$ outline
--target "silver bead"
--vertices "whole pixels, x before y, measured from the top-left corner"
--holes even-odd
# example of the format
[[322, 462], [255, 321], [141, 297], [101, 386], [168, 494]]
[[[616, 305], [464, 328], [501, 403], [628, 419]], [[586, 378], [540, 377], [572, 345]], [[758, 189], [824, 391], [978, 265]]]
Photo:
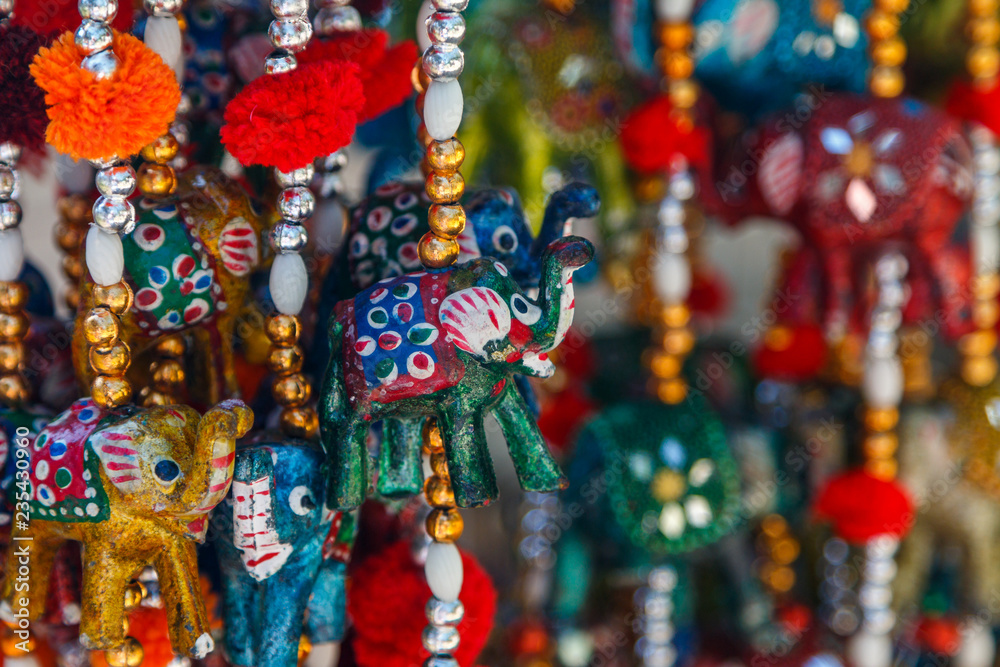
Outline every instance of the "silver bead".
[[277, 169], [274, 170], [276, 180], [282, 188], [288, 188], [296, 186], [308, 186], [311, 182], [315, 173], [314, 165], [310, 164], [309, 165], [287, 172], [283, 172]]
[[106, 79], [111, 77], [118, 67], [119, 61], [116, 55], [109, 49], [85, 57], [82, 62], [82, 68], [94, 74], [98, 80]]
[[82, 18], [105, 23], [111, 22], [115, 17], [118, 11], [118, 4], [117, 0], [78, 0], [78, 11]]
[[309, 5], [308, 0], [270, 0], [270, 8], [273, 15], [279, 18], [294, 18], [303, 16], [308, 10]]
[[105, 50], [111, 47], [113, 39], [113, 32], [109, 25], [100, 21], [88, 20], [84, 20], [75, 32], [75, 43], [85, 55], [92, 55]]
[[183, 115], [189, 113], [193, 108], [193, 104], [191, 98], [188, 94], [182, 92], [181, 98], [176, 111], [177, 115]]
[[5, 166], [0, 166], [0, 199], [9, 199], [13, 197], [18, 185], [18, 175], [15, 169]]
[[302, 251], [308, 243], [308, 232], [302, 225], [285, 222], [280, 222], [273, 227], [269, 233], [269, 241], [273, 250], [278, 253], [297, 253]]
[[423, 667], [459, 667], [456, 659], [447, 655], [432, 655], [423, 662]]
[[465, 11], [468, 6], [468, 0], [433, 0], [432, 4], [437, 11], [454, 12], [460, 12]]
[[296, 222], [306, 221], [313, 213], [315, 206], [315, 197], [308, 187], [302, 186], [296, 186], [283, 189], [278, 195], [277, 204], [280, 213], [284, 219]]
[[342, 6], [350, 4], [350, 0], [315, 0], [314, 3], [317, 9], [321, 9], [329, 7], [335, 7]]
[[136, 186], [136, 172], [129, 163], [121, 163], [98, 171], [95, 181], [98, 191], [106, 197], [127, 197], [132, 194]]
[[14, 200], [0, 202], [0, 231], [8, 230], [18, 227], [22, 217], [22, 211], [18, 202]]
[[19, 159], [21, 154], [21, 147], [11, 142], [5, 142], [0, 144], [0, 164], [5, 164], [12, 167], [16, 164]]
[[116, 197], [110, 198], [101, 196], [93, 204], [93, 220], [102, 230], [124, 234], [131, 233], [135, 226], [135, 209], [128, 200]]
[[464, 68], [464, 54], [460, 48], [452, 44], [433, 44], [423, 53], [422, 66], [424, 71], [433, 81], [444, 82], [452, 81], [460, 76]]
[[314, 19], [314, 25], [317, 32], [323, 35], [328, 35], [338, 32], [353, 32], [362, 29], [362, 22], [360, 14], [353, 6], [333, 6], [320, 8]]
[[675, 588], [678, 582], [678, 577], [675, 569], [667, 566], [652, 569], [648, 576], [648, 583], [650, 588], [654, 591], [664, 593], [671, 591]]
[[671, 176], [669, 187], [669, 191], [671, 195], [681, 201], [688, 201], [695, 195], [695, 183], [691, 171], [682, 171]]
[[424, 628], [422, 635], [422, 643], [426, 650], [433, 654], [449, 654], [455, 651], [458, 647], [460, 639], [458, 631], [454, 626], [440, 626], [429, 625]]
[[459, 12], [435, 12], [428, 18], [427, 25], [428, 35], [433, 43], [440, 44], [460, 44], [465, 36], [466, 26], [464, 18]]
[[306, 18], [297, 18], [295, 19], [278, 19], [271, 22], [268, 33], [273, 46], [278, 49], [283, 49], [294, 53], [303, 50], [311, 38], [313, 29], [311, 24]]
[[275, 51], [268, 55], [265, 60], [265, 72], [268, 74], [279, 74], [288, 72], [297, 68], [297, 61], [294, 54], [284, 51]]
[[460, 600], [456, 600], [448, 602], [440, 600], [432, 596], [428, 601], [425, 607], [425, 614], [429, 623], [436, 626], [453, 625], [458, 625], [464, 616], [464, 606]]
[[183, 0], [144, 0], [144, 7], [147, 13], [156, 16], [160, 16], [175, 15], [179, 13], [182, 7]]

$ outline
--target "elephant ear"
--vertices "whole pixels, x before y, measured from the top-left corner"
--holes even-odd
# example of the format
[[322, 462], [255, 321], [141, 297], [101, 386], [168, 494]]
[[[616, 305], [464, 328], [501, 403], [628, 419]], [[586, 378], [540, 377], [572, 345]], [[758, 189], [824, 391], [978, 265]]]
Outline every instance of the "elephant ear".
[[448, 338], [460, 349], [483, 359], [488, 357], [486, 347], [489, 342], [502, 340], [509, 334], [511, 326], [510, 311], [506, 304], [494, 290], [483, 287], [471, 287], [447, 296], [442, 303], [439, 318]]
[[131, 420], [126, 420], [98, 431], [90, 439], [94, 451], [98, 456], [105, 473], [113, 485], [123, 494], [130, 494], [140, 490], [142, 483], [139, 456], [140, 427]]
[[761, 160], [758, 176], [758, 183], [762, 197], [769, 207], [776, 213], [783, 216], [789, 213], [798, 197], [803, 178], [804, 158], [804, 150], [803, 141], [800, 136], [794, 133], [788, 133], [774, 141], [766, 150]]

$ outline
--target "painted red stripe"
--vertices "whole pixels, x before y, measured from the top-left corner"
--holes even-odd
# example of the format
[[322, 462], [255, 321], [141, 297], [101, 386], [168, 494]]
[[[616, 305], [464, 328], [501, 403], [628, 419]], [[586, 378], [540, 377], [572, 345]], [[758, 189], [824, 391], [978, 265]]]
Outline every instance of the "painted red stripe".
[[126, 434], [114, 433], [109, 433], [103, 436], [109, 440], [118, 441], [126, 440], [124, 441], [132, 441], [133, 439], [132, 437]]
[[130, 463], [121, 463], [112, 461], [107, 463], [106, 466], [109, 470], [133, 470], [139, 467], [135, 465]]
[[253, 567], [269, 560], [279, 555], [278, 552], [273, 552], [266, 554], [262, 555], [260, 558], [247, 561], [246, 564], [249, 567]]
[[102, 451], [107, 454], [125, 456], [133, 456], [137, 454], [137, 450], [130, 448], [104, 444], [102, 447]]

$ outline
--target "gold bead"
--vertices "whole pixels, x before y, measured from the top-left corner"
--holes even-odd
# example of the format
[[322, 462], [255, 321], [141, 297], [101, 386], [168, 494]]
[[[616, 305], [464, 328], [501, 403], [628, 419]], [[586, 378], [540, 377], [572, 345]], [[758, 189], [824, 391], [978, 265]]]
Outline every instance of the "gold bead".
[[873, 432], [883, 432], [888, 431], [896, 426], [898, 422], [899, 414], [898, 409], [894, 408], [871, 408], [864, 411], [864, 425], [867, 430]]
[[97, 375], [92, 384], [92, 395], [95, 402], [102, 407], [109, 408], [122, 406], [131, 401], [132, 395], [131, 385], [124, 376], [115, 376]]
[[130, 611], [136, 608], [141, 604], [146, 592], [144, 585], [138, 581], [133, 581], [126, 587], [124, 598], [124, 603], [126, 611]]
[[459, 243], [455, 240], [436, 236], [430, 232], [422, 237], [418, 246], [418, 250], [421, 261], [426, 268], [444, 268], [454, 264], [460, 252]]
[[108, 308], [98, 307], [90, 310], [84, 320], [83, 325], [85, 339], [90, 345], [100, 347], [108, 347], [118, 340], [120, 331], [120, 324], [118, 319]]
[[787, 521], [781, 515], [775, 514], [771, 514], [764, 518], [761, 523], [761, 530], [768, 538], [777, 539], [784, 535], [788, 530]]
[[898, 67], [904, 63], [907, 54], [907, 50], [904, 41], [897, 36], [885, 40], [874, 42], [871, 46], [870, 50], [873, 63], [877, 66]]
[[169, 393], [165, 393], [157, 390], [148, 386], [143, 388], [140, 394], [143, 407], [152, 407], [172, 405], [178, 402], [176, 398]]
[[961, 376], [964, 381], [970, 385], [977, 387], [983, 387], [988, 385], [996, 378], [998, 369], [997, 360], [991, 355], [986, 356], [981, 356], [967, 357], [962, 360], [961, 371]]
[[906, 10], [909, 5], [909, 0], [876, 0], [875, 6], [882, 11], [895, 14], [899, 14]]
[[690, 55], [683, 51], [671, 51], [663, 56], [662, 63], [662, 70], [669, 79], [676, 80], [687, 80], [693, 73], [694, 67], [693, 60]]
[[75, 290], [65, 292], [64, 300], [68, 308], [72, 312], [76, 312], [79, 308], [80, 297], [79, 296], [79, 292]]
[[130, 364], [130, 350], [126, 343], [119, 340], [113, 345], [107, 348], [91, 347], [89, 351], [89, 359], [91, 366], [97, 373], [105, 375], [123, 375]]
[[[70, 223], [77, 225], [82, 225], [92, 221], [92, 201], [88, 196], [80, 194], [75, 194], [60, 198], [58, 202], [58, 208], [60, 216]], [[86, 232], [84, 229], [84, 236]]]
[[301, 372], [303, 364], [303, 351], [298, 345], [290, 347], [272, 347], [268, 354], [267, 365], [271, 372], [282, 375]]
[[898, 470], [898, 463], [893, 459], [879, 459], [866, 462], [864, 467], [866, 471], [875, 477], [884, 480], [891, 480], [895, 478]]
[[411, 84], [420, 97], [425, 92], [427, 84], [426, 76], [423, 72], [421, 65], [418, 62], [411, 71], [411, 77], [410, 75]]
[[173, 168], [167, 165], [146, 162], [140, 166], [137, 175], [137, 187], [144, 195], [156, 197], [166, 196], [174, 192], [176, 188], [176, 178]]
[[870, 12], [865, 19], [865, 26], [869, 36], [872, 41], [880, 41], [888, 39], [895, 36], [898, 32], [900, 24], [899, 17], [894, 13], [887, 12], [876, 9]]
[[974, 44], [992, 45], [1000, 41], [1000, 21], [994, 16], [987, 16], [969, 20], [966, 27], [966, 31], [969, 38]]
[[815, 19], [819, 24], [828, 26], [833, 24], [838, 14], [842, 12], [843, 6], [840, 0], [814, 0], [812, 3], [812, 12]]
[[133, 299], [133, 295], [130, 287], [122, 281], [113, 285], [107, 286], [95, 285], [93, 289], [94, 302], [97, 307], [105, 307], [117, 315], [122, 315], [131, 307]]
[[989, 300], [979, 300], [974, 302], [972, 306], [972, 315], [975, 325], [980, 328], [992, 328], [1000, 318], [1000, 306], [994, 298]]
[[455, 506], [455, 496], [448, 480], [433, 474], [425, 480], [424, 490], [425, 497], [429, 505], [440, 508], [449, 508]]
[[268, 339], [275, 345], [289, 346], [293, 345], [297, 342], [300, 335], [300, 322], [297, 316], [282, 314], [275, 314], [268, 318], [265, 326]]
[[959, 340], [958, 346], [961, 353], [968, 356], [984, 356], [989, 354], [997, 347], [997, 333], [993, 330], [978, 330], [965, 335]]
[[105, 650], [104, 655], [109, 667], [139, 667], [143, 661], [144, 655], [143, 649], [139, 641], [132, 637], [126, 637], [125, 641], [121, 646], [111, 649]]
[[25, 378], [18, 373], [4, 375], [0, 375], [0, 399], [7, 405], [20, 405], [24, 403], [28, 400], [30, 391]]
[[289, 375], [276, 378], [272, 383], [272, 392], [276, 402], [282, 406], [291, 407], [295, 407], [303, 405], [308, 402], [311, 396], [311, 386], [301, 372]]
[[29, 318], [22, 312], [0, 312], [0, 340], [6, 340], [23, 339], [27, 332], [29, 327]]
[[141, 153], [142, 158], [148, 162], [165, 163], [173, 159], [177, 155], [180, 146], [176, 139], [171, 133], [167, 132], [149, 144], [142, 148]]
[[179, 358], [183, 356], [185, 352], [185, 343], [183, 338], [178, 335], [171, 335], [167, 336], [161, 336], [157, 341], [155, 348], [158, 355], [167, 358]]
[[64, 273], [76, 282], [83, 274], [84, 263], [79, 255], [67, 255], [62, 258], [61, 262]]
[[659, 319], [660, 323], [669, 328], [678, 328], [683, 327], [690, 321], [690, 311], [686, 304], [680, 303], [662, 307], [659, 313]]
[[686, 79], [670, 82], [668, 90], [671, 103], [676, 109], [689, 109], [693, 107], [697, 101], [699, 93], [698, 85], [692, 79]]
[[800, 545], [796, 540], [789, 538], [785, 538], [777, 541], [772, 548], [770, 554], [772, 559], [779, 565], [787, 565], [793, 562], [798, 556], [800, 552]]
[[80, 247], [84, 240], [86, 233], [84, 227], [70, 224], [67, 222], [61, 222], [56, 225], [55, 236], [57, 243], [64, 252], [74, 252]]
[[317, 411], [311, 407], [304, 406], [302, 407], [294, 407], [286, 409], [281, 412], [280, 421], [282, 432], [291, 437], [306, 439], [313, 439], [319, 431], [319, 423]]
[[992, 299], [1000, 293], [1000, 274], [996, 273], [990, 273], [974, 277], [972, 281], [972, 288], [974, 297], [978, 299]]
[[174, 388], [183, 386], [186, 374], [182, 364], [178, 359], [164, 358], [151, 364], [150, 368], [152, 375], [152, 384], [161, 390], [169, 390]]
[[672, 405], [676, 405], [682, 402], [687, 396], [687, 384], [682, 378], [673, 378], [657, 382], [656, 393], [657, 397], [661, 402]]
[[444, 444], [440, 429], [436, 418], [429, 418], [424, 420], [422, 428], [422, 436], [423, 450], [428, 453], [444, 451]]
[[433, 475], [447, 479], [450, 479], [447, 458], [444, 449], [432, 451], [430, 454], [430, 464]]
[[678, 51], [685, 49], [692, 43], [694, 36], [694, 30], [692, 25], [687, 22], [679, 22], [677, 23], [662, 23], [659, 27], [659, 35], [660, 43], [669, 50]]
[[650, 361], [650, 371], [655, 377], [663, 379], [670, 379], [678, 376], [682, 367], [682, 362], [679, 357], [665, 353], [661, 351], [657, 351], [652, 357]]
[[426, 522], [426, 528], [429, 535], [437, 542], [454, 542], [461, 536], [464, 526], [463, 520], [458, 510], [453, 508], [434, 508], [428, 516]]
[[869, 434], [864, 438], [863, 449], [866, 458], [872, 460], [889, 459], [894, 455], [898, 448], [898, 436], [894, 433], [885, 433]]
[[425, 184], [426, 192], [433, 203], [450, 203], [459, 201], [463, 196], [465, 189], [465, 183], [461, 173], [456, 171], [443, 173], [433, 172], [427, 176]]
[[455, 238], [463, 232], [466, 224], [466, 215], [463, 207], [459, 204], [446, 205], [442, 204], [432, 204], [429, 209], [428, 218], [431, 231], [438, 237]]
[[428, 163], [433, 170], [444, 173], [457, 171], [465, 160], [465, 150], [463, 145], [457, 138], [453, 137], [444, 141], [433, 140], [427, 145], [426, 156]]
[[790, 567], [784, 566], [779, 566], [771, 569], [767, 577], [767, 585], [776, 592], [781, 593], [789, 591], [794, 586], [795, 580], [795, 573]]
[[883, 98], [893, 98], [899, 96], [903, 91], [905, 84], [905, 78], [903, 73], [900, 69], [893, 67], [874, 67], [870, 73], [869, 84], [870, 89], [873, 95]]
[[969, 0], [967, 6], [969, 14], [974, 17], [988, 17], [996, 14], [998, 7], [998, 0]]
[[8, 374], [18, 372], [24, 359], [24, 344], [20, 341], [11, 341], [7, 342], [0, 342], [0, 373]]
[[11, 313], [17, 312], [23, 310], [27, 303], [29, 296], [29, 292], [26, 284], [16, 281], [0, 281], [0, 311]]
[[990, 78], [995, 77], [1000, 69], [1000, 51], [993, 45], [983, 45], [971, 48], [967, 55], [966, 60], [967, 69], [972, 77], [977, 78]]
[[662, 334], [662, 346], [663, 350], [672, 355], [679, 356], [687, 355], [693, 348], [695, 341], [694, 334], [688, 329], [682, 328], [668, 330]]

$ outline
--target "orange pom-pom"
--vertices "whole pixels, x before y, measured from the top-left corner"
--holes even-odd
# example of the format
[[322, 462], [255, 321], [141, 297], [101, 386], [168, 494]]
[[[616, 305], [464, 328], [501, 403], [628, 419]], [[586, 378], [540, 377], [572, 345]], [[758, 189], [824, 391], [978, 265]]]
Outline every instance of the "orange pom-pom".
[[47, 114], [50, 120], [45, 139], [60, 152], [77, 159], [99, 159], [115, 156], [124, 158], [138, 153], [140, 149], [167, 131], [180, 101], [180, 91], [173, 71], [157, 54], [131, 35], [115, 32], [112, 48], [120, 63], [110, 78], [100, 80], [81, 66], [84, 55], [75, 44], [73, 32], [65, 32], [51, 47], [40, 49], [30, 69], [35, 80], [46, 93]]

